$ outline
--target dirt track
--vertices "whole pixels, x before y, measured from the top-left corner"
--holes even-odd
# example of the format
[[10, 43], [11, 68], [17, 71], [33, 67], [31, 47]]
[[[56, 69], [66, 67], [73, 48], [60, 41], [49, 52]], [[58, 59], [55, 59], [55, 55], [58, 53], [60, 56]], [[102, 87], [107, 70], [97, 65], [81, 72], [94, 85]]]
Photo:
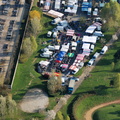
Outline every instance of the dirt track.
[[84, 115], [85, 120], [92, 120], [92, 114], [98, 109], [112, 104], [119, 103], [120, 103], [120, 100], [116, 100], [116, 101], [109, 102], [101, 104], [92, 108], [86, 112], [85, 117]]

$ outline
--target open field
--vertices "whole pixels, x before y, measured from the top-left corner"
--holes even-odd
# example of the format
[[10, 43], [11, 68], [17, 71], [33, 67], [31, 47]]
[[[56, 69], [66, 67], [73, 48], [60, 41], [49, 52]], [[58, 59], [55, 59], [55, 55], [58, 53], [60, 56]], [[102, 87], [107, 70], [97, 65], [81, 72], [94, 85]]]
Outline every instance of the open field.
[[93, 116], [93, 120], [119, 120], [120, 118], [120, 104], [112, 104], [112, 105], [98, 109], [94, 114]]
[[119, 49], [120, 45], [120, 41], [117, 41], [112, 47], [103, 57], [99, 62], [91, 73], [89, 78], [86, 78], [81, 85], [77, 90], [72, 96], [69, 100], [67, 105], [62, 108], [62, 112], [66, 117], [66, 114], [71, 114], [72, 110], [69, 109], [73, 109], [74, 103], [76, 100], [77, 98], [77, 102], [75, 103], [77, 107], [74, 107], [74, 113], [76, 120], [83, 120], [83, 116], [84, 112], [92, 107], [101, 103], [103, 103], [109, 101], [115, 100], [120, 98], [120, 94], [118, 90], [115, 88], [110, 86], [110, 80], [112, 80], [116, 72], [113, 72], [111, 68], [111, 63], [113, 62], [114, 58], [113, 56], [118, 49]]

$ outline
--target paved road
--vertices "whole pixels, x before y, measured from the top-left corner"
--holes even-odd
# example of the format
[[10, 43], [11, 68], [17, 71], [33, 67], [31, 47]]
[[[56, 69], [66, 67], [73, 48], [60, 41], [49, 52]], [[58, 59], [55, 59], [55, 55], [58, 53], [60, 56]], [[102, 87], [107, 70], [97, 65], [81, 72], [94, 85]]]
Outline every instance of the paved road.
[[[9, 68], [10, 61], [14, 51], [14, 49], [16, 42], [18, 42], [19, 29], [21, 24], [21, 20], [23, 19], [23, 13], [25, 12], [23, 12], [25, 8], [25, 1], [21, 0], [23, 1], [20, 1], [21, 7], [19, 8], [17, 17], [11, 17], [12, 11], [14, 7], [15, 1], [11, 1], [10, 4], [11, 7], [9, 11], [8, 15], [2, 15], [2, 6], [0, 6], [0, 19], [4, 19], [6, 20], [5, 24], [4, 29], [2, 32], [0, 43], [0, 59], [4, 59], [6, 60], [5, 64], [0, 65], [0, 67], [4, 68], [4, 70], [1, 76], [0, 77], [0, 82], [3, 83], [6, 78], [8, 74], [8, 72], [10, 72], [8, 68]], [[15, 25], [13, 29], [13, 39], [11, 41], [7, 41], [6, 38], [6, 36], [10, 20], [15, 20]], [[9, 50], [7, 51], [7, 55], [3, 50], [3, 48], [2, 50], [4, 44], [8, 44], [9, 46]]]
[[[89, 67], [87, 66], [85, 67], [83, 72], [81, 76], [79, 77], [80, 81], [76, 83], [78, 84], [75, 85], [75, 88], [73, 94], [76, 90], [81, 84], [85, 78], [89, 76], [90, 73], [94, 68], [99, 61], [103, 56], [104, 55], [102, 55], [98, 57], [93, 66]], [[60, 100], [59, 101], [53, 109], [54, 113], [56, 113], [62, 108], [64, 104], [62, 103], [64, 103], [63, 100], [64, 98], [66, 102], [71, 96], [72, 95], [64, 95], [64, 97], [60, 98]], [[113, 37], [106, 45], [107, 45], [109, 49], [110, 47], [116, 40], [115, 38], [113, 41]], [[118, 30], [118, 32], [114, 35], [118, 37], [120, 34], [120, 30]], [[48, 117], [46, 118], [44, 119], [46, 120], [52, 120], [53, 118]]]

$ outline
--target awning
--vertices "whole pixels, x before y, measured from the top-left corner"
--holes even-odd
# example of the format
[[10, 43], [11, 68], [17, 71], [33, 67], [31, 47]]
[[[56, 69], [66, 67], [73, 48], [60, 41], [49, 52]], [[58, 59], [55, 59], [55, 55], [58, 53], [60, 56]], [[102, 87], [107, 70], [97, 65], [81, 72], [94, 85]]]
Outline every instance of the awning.
[[73, 57], [74, 55], [74, 53], [68, 53], [69, 58], [70, 57]]
[[83, 60], [85, 55], [83, 54], [78, 54], [76, 58], [76, 60]]

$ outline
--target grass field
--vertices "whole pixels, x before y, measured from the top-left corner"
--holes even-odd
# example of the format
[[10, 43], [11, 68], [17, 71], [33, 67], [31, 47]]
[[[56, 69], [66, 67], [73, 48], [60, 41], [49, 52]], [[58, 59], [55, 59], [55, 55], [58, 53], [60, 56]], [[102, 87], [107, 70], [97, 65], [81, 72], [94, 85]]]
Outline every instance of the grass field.
[[[15, 100], [18, 102], [20, 101], [27, 91], [28, 89], [33, 88], [38, 88], [42, 89], [47, 92], [46, 83], [47, 83], [46, 80], [43, 79], [39, 73], [37, 73], [37, 70], [36, 70], [38, 62], [43, 59], [46, 59], [44, 58], [40, 58], [39, 53], [40, 55], [40, 49], [45, 47], [46, 45], [47, 47], [47, 44], [45, 45], [42, 44], [43, 41], [46, 41], [52, 39], [50, 38], [46, 38], [46, 33], [54, 27], [48, 23], [52, 20], [52, 19], [48, 17], [44, 16], [43, 15], [42, 22], [43, 28], [42, 30], [37, 37], [38, 46], [38, 50], [31, 56], [27, 62], [23, 64], [19, 63], [18, 65], [16, 74], [12, 90], [13, 98]], [[50, 103], [51, 103], [48, 108], [50, 109], [51, 108], [56, 104], [55, 98], [51, 97], [50, 98]]]
[[[80, 87], [77, 90], [72, 96], [70, 100], [68, 100], [68, 104], [62, 108], [62, 112], [65, 117], [67, 113], [68, 114], [70, 115], [72, 112], [72, 110], [74, 111], [74, 116], [76, 120], [81, 120], [85, 119], [83, 117], [84, 112], [92, 107], [101, 103], [103, 103], [109, 101], [115, 100], [120, 98], [120, 91], [115, 88], [110, 86], [110, 80], [112, 80], [116, 72], [113, 72], [111, 68], [111, 63], [113, 62], [114, 58], [113, 56], [116, 51], [120, 48], [120, 41], [117, 41], [113, 46], [103, 57], [99, 62], [94, 69], [90, 74], [90, 77], [84, 80]], [[74, 103], [75, 103], [75, 102], [77, 98], [78, 102], [77, 104], [76, 102], [77, 106], [76, 104], [77, 107], [73, 109]], [[80, 97], [83, 96], [89, 96], [87, 97]]]
[[101, 108], [95, 112], [93, 116], [93, 120], [120, 120], [120, 104], [112, 104], [112, 105]]

